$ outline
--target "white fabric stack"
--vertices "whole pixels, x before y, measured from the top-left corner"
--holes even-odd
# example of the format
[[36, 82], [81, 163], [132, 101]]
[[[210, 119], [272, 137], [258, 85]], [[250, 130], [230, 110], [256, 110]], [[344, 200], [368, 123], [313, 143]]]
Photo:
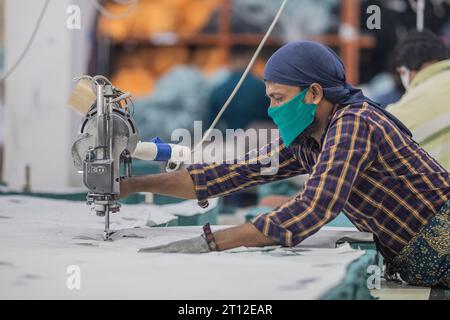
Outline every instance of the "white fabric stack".
[[[196, 236], [201, 233], [201, 227], [147, 228], [149, 211], [153, 211], [153, 206], [141, 205], [124, 206], [119, 214], [112, 216], [111, 229], [118, 230], [113, 236], [113, 241], [107, 242], [100, 240], [104, 220], [91, 213], [84, 203], [15, 196], [1, 196], [0, 204], [0, 299], [193, 299], [316, 299], [338, 284], [344, 276], [348, 265], [365, 252], [352, 249], [347, 245], [337, 248], [328, 248], [322, 243], [321, 248], [299, 247], [290, 249], [278, 247], [254, 248], [238, 248], [231, 250], [198, 255], [147, 253], [137, 253], [138, 249]], [[333, 234], [333, 228], [318, 233], [322, 239], [330, 235], [329, 239], [339, 237], [343, 234]], [[73, 278], [79, 270], [80, 289], [70, 289]], [[220, 226], [213, 226], [214, 231]]]

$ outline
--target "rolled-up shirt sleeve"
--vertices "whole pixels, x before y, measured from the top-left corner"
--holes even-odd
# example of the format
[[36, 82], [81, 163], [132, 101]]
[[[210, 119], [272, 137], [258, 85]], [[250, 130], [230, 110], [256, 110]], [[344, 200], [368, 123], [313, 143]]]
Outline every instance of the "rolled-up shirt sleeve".
[[329, 127], [323, 143], [323, 147], [303, 192], [271, 212], [257, 216], [252, 222], [263, 234], [280, 244], [288, 247], [296, 245], [319, 230], [325, 224], [339, 214], [343, 208], [351, 192], [353, 186], [360, 173], [365, 170], [376, 157], [378, 148], [375, 134], [367, 121], [358, 114], [346, 114], [333, 120]]
[[286, 147], [280, 138], [260, 149], [259, 152], [251, 151], [245, 155], [243, 159], [234, 164], [220, 163], [202, 163], [190, 165], [187, 170], [193, 181], [196, 194], [199, 202], [214, 197], [221, 196], [247, 188], [257, 185], [284, 179], [306, 173], [303, 165], [296, 155], [294, 155], [290, 149]]

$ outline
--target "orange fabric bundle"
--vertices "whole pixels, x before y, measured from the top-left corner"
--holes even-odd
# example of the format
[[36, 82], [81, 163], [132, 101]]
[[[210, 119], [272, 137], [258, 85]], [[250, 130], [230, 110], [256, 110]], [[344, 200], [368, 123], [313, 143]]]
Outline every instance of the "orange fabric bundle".
[[[177, 8], [171, 1], [163, 0], [149, 0], [145, 1], [138, 1], [137, 8], [131, 9], [131, 13], [119, 19], [111, 19], [107, 16], [101, 15], [99, 19], [98, 28], [99, 34], [109, 37], [117, 41], [123, 41], [128, 38], [147, 39], [154, 33], [169, 32], [173, 32], [176, 30], [177, 14]], [[104, 8], [112, 14], [119, 16], [129, 10], [129, 6], [108, 2]]]
[[[98, 23], [98, 34], [103, 36], [108, 37], [116, 41], [123, 41], [130, 35], [131, 23], [130, 17], [136, 14], [137, 9], [133, 13], [121, 19], [111, 19], [103, 15], [100, 15]], [[119, 16], [124, 13], [127, 9], [127, 7], [112, 3], [108, 3], [105, 7], [111, 14]]]
[[[117, 71], [114, 76], [120, 85], [124, 85], [127, 89], [132, 91], [134, 95], [142, 95], [150, 92], [153, 87], [155, 80], [167, 72], [176, 65], [189, 63], [189, 54], [188, 49], [181, 47], [150, 47], [142, 48], [132, 53], [123, 52], [116, 58], [114, 64]], [[132, 79], [135, 75], [138, 79]]]
[[150, 70], [152, 65], [152, 52], [153, 48], [148, 47], [144, 47], [130, 52], [126, 51], [121, 52], [115, 59], [114, 64], [115, 68], [119, 69], [124, 68], [145, 68]]
[[189, 63], [189, 52], [187, 48], [179, 46], [181, 47], [155, 47], [151, 49], [151, 54], [149, 58], [151, 66], [150, 67], [153, 74], [158, 77], [169, 71], [169, 69], [176, 65]]
[[143, 68], [137, 68], [127, 68], [119, 69], [116, 73], [112, 78], [112, 81], [116, 87], [124, 91], [128, 91], [134, 96], [144, 96], [152, 92], [154, 88], [155, 81], [153, 77], [149, 71]]
[[185, 0], [179, 2], [179, 18], [177, 26], [177, 31], [181, 34], [194, 34], [200, 32], [201, 30], [210, 19], [215, 10], [219, 7], [220, 0]]
[[192, 63], [198, 66], [204, 73], [208, 74], [212, 73], [221, 67], [225, 65], [226, 52], [221, 48], [215, 47], [210, 48], [200, 48], [196, 50], [193, 56]]
[[133, 23], [130, 36], [132, 38], [140, 38], [147, 39], [153, 34], [167, 32], [175, 32], [176, 28], [176, 22], [177, 18], [176, 15], [177, 9], [171, 1], [163, 0], [155, 0], [151, 1], [142, 1], [133, 19]]
[[[116, 42], [123, 42], [128, 40], [137, 39], [145, 40], [151, 38], [154, 34], [169, 32], [176, 32], [180, 34], [194, 34], [199, 32], [210, 19], [215, 10], [220, 7], [221, 0], [141, 0], [130, 14], [120, 19], [111, 19], [106, 16], [100, 16], [98, 26], [98, 34], [112, 39]], [[196, 49], [194, 54], [191, 58], [189, 48], [184, 46], [138, 46], [138, 50], [132, 53], [124, 52], [114, 61], [115, 69], [113, 80], [118, 87], [128, 91], [137, 96], [150, 93], [153, 89], [156, 79], [168, 72], [174, 65], [191, 63], [198, 66], [204, 73], [211, 73], [225, 65], [226, 52], [222, 48], [214, 47], [203, 47]], [[113, 2], [105, 2], [105, 9], [115, 15], [120, 15], [129, 10], [128, 6], [117, 4]]]
[[267, 62], [266, 59], [260, 57], [256, 59], [256, 60], [251, 71], [255, 76], [261, 79], [265, 78], [264, 77], [264, 70], [266, 62]]

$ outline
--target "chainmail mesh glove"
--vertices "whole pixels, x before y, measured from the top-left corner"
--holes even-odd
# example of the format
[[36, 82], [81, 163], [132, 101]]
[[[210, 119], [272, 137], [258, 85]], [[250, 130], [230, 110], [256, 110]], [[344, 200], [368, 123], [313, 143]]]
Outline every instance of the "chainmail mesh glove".
[[203, 236], [200, 236], [186, 240], [182, 240], [159, 246], [139, 249], [139, 252], [152, 253], [189, 253], [193, 254], [198, 253], [206, 253], [211, 251], [208, 244]]

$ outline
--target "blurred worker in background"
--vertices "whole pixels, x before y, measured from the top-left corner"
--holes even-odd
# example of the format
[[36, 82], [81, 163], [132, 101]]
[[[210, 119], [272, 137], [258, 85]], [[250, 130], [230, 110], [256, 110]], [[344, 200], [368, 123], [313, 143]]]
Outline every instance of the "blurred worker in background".
[[[270, 120], [265, 109], [269, 106], [270, 101], [265, 95], [265, 87], [263, 81], [250, 72], [243, 83], [240, 89], [228, 108], [222, 116], [217, 128], [222, 130], [225, 129], [246, 129], [251, 122], [259, 122], [261, 121], [269, 123]], [[253, 54], [253, 50], [245, 46], [234, 46], [231, 51], [230, 66], [229, 64], [230, 71], [225, 80], [213, 88], [210, 97], [210, 107], [208, 111], [206, 126], [210, 125], [232, 92], [238, 82], [249, 62]]]
[[421, 32], [414, 30], [401, 40], [394, 52], [394, 62], [396, 69], [400, 76], [406, 92], [399, 101], [388, 106], [387, 110], [399, 118], [413, 132], [413, 138], [443, 166], [450, 171], [450, 68], [449, 51], [441, 39], [430, 31], [425, 30]]

